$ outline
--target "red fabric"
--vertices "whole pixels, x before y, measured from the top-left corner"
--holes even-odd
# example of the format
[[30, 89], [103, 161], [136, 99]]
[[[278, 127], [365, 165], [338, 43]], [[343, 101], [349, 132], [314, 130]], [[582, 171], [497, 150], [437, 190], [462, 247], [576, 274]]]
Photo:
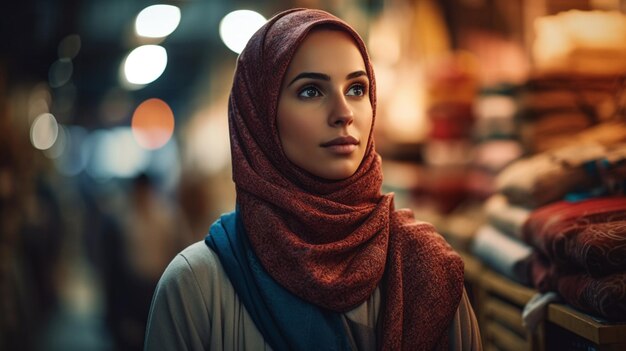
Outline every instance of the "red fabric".
[[612, 321], [626, 321], [626, 271], [616, 272], [597, 277], [592, 276], [585, 272], [568, 269], [559, 269], [540, 255], [533, 255], [531, 265], [531, 273], [534, 286], [541, 292], [557, 291], [565, 302], [588, 313], [606, 318]]
[[430, 349], [445, 346], [449, 324], [456, 311], [463, 288], [463, 262], [430, 224], [415, 222], [411, 211], [394, 211], [392, 195], [381, 195], [382, 175], [380, 158], [375, 151], [371, 133], [364, 160], [354, 175], [345, 180], [331, 181], [319, 178], [292, 164], [283, 153], [277, 130], [276, 115], [282, 79], [298, 46], [313, 27], [325, 24], [330, 24], [350, 34], [361, 51], [370, 81], [370, 97], [374, 111], [376, 106], [374, 74], [363, 42], [350, 26], [328, 13], [317, 10], [294, 9], [278, 14], [255, 34], [239, 57], [229, 102], [229, 120], [234, 181], [236, 185], [238, 208], [251, 243], [262, 264], [271, 276], [284, 287], [305, 300], [324, 308], [340, 312], [347, 311], [364, 302], [382, 281], [383, 305], [379, 322], [379, 349]]
[[610, 273], [619, 272], [626, 272], [626, 221], [613, 221], [611, 222], [592, 224], [586, 226], [566, 245], [563, 258], [567, 262], [574, 262], [578, 265], [583, 267], [592, 277], [599, 277]]
[[584, 273], [565, 275], [558, 278], [558, 292], [567, 302], [580, 309], [589, 313], [596, 314], [606, 318], [611, 321], [622, 322], [626, 322], [626, 272], [620, 272], [598, 278], [594, 278], [589, 275]]
[[[531, 212], [523, 227], [523, 240], [539, 250], [557, 265], [562, 266], [589, 261], [586, 257], [595, 253], [589, 250], [590, 246], [594, 246], [608, 252], [617, 249], [624, 253], [622, 232], [612, 232], [609, 228], [620, 224], [608, 224], [614, 222], [626, 220], [626, 197], [622, 196], [593, 198], [577, 202], [560, 201], [537, 209]], [[623, 263], [617, 263], [617, 266], [610, 269], [623, 269]], [[608, 259], [603, 262], [612, 265]], [[571, 256], [580, 255], [574, 260]], [[573, 252], [574, 247], [579, 251]], [[604, 225], [598, 227], [599, 223]]]

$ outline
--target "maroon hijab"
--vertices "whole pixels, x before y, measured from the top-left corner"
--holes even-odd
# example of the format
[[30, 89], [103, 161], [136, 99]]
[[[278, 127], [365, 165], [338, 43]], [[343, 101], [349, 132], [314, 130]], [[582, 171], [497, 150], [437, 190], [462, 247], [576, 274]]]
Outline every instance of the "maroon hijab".
[[283, 77], [296, 50], [311, 29], [321, 25], [330, 25], [351, 35], [362, 54], [370, 83], [370, 99], [374, 112], [376, 106], [374, 73], [363, 41], [348, 24], [321, 10], [294, 9], [277, 14], [253, 36], [239, 57], [229, 102], [229, 122], [234, 181], [236, 185], [238, 209], [251, 244], [261, 263], [271, 276], [285, 288], [306, 301], [333, 311], [345, 312], [365, 302], [380, 284], [383, 300], [378, 329], [379, 349], [432, 349], [446, 345], [448, 327], [458, 305], [463, 287], [463, 262], [429, 223], [415, 222], [411, 210], [394, 211], [392, 195], [381, 195], [382, 174], [380, 157], [375, 151], [371, 132], [364, 159], [355, 174], [344, 180], [332, 181], [317, 177], [291, 163], [282, 150], [276, 122], [277, 108]]

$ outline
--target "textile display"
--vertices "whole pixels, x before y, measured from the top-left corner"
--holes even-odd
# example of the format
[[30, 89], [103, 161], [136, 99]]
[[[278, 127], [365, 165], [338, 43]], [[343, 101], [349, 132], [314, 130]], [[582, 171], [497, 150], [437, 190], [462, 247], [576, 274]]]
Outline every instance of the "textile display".
[[626, 197], [622, 196], [585, 199], [577, 202], [561, 201], [544, 206], [533, 211], [523, 227], [523, 239], [537, 250], [530, 260], [530, 274], [532, 283], [540, 292], [557, 291], [566, 302], [584, 311], [615, 321], [626, 320]]

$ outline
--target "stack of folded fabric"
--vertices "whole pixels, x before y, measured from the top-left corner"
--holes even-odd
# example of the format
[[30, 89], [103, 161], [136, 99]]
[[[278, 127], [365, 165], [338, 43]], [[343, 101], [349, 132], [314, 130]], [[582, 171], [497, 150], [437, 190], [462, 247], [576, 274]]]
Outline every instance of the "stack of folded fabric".
[[499, 174], [496, 182], [498, 193], [488, 200], [485, 207], [489, 223], [478, 231], [473, 244], [473, 253], [493, 269], [520, 283], [533, 286], [542, 292], [557, 291], [565, 301], [582, 310], [612, 320], [626, 320], [626, 195], [626, 143], [622, 140], [605, 141], [605, 143], [589, 142], [548, 151], [512, 163]]
[[[586, 11], [568, 11], [557, 15], [538, 18], [535, 24], [535, 40], [533, 44], [533, 75], [518, 91], [517, 135], [528, 156], [510, 164], [496, 176], [495, 193], [484, 205], [488, 224], [479, 229], [472, 244], [472, 252], [490, 267], [516, 281], [535, 287], [541, 292], [557, 292], [564, 301], [590, 314], [612, 320], [626, 321], [626, 84], [625, 67], [626, 43], [623, 39], [626, 32], [626, 15], [616, 12]], [[579, 23], [603, 23], [592, 33]]]
[[473, 254], [490, 267], [496, 271], [519, 283], [526, 285], [531, 285], [530, 276], [531, 258], [533, 254], [533, 249], [521, 240], [522, 228], [531, 211], [527, 208], [511, 204], [503, 194], [495, 194], [485, 204], [487, 223], [478, 229], [474, 237], [471, 248]]
[[567, 201], [559, 201], [542, 207], [532, 212], [524, 225], [522, 233], [523, 239], [539, 252], [533, 257], [531, 278], [535, 287], [542, 292], [557, 291], [566, 302], [584, 311], [615, 321], [626, 321], [626, 196], [612, 196], [587, 199], [575, 202]]

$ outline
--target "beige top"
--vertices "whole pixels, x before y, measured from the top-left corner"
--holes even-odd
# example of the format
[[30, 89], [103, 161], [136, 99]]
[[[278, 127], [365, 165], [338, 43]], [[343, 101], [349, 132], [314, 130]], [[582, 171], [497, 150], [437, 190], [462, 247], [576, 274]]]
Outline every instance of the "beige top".
[[[202, 240], [190, 246], [174, 258], [163, 274], [155, 292], [148, 321], [144, 350], [271, 350], [238, 297], [217, 256]], [[375, 328], [380, 302], [379, 290], [377, 288], [370, 298], [358, 307], [344, 314], [346, 329], [354, 350], [375, 350]], [[450, 327], [450, 350], [482, 350], [481, 341], [476, 319], [467, 297], [464, 292], [457, 312]]]

